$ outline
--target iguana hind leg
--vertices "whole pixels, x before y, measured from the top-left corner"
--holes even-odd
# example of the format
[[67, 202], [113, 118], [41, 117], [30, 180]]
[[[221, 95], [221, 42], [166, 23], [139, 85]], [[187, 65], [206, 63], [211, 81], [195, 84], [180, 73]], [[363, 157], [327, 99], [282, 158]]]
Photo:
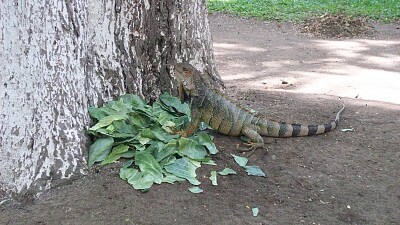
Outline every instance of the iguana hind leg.
[[244, 152], [250, 152], [249, 156], [250, 155], [255, 151], [253, 150], [255, 150], [259, 148], [264, 148], [266, 151], [267, 149], [264, 145], [264, 141], [262, 137], [258, 134], [256, 130], [255, 130], [250, 127], [245, 127], [243, 128], [242, 129], [242, 134], [249, 138], [251, 141], [251, 143], [247, 144], [251, 147], [247, 149], [242, 149], [239, 151]]

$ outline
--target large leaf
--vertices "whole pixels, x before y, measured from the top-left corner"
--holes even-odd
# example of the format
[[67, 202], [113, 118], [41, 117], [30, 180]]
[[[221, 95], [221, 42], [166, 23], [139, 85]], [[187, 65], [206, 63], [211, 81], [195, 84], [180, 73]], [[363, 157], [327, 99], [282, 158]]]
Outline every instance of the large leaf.
[[175, 153], [174, 155], [167, 156], [167, 157], [163, 159], [159, 162], [160, 166], [164, 168], [165, 166], [173, 163], [176, 159]]
[[167, 165], [164, 167], [167, 172], [175, 175], [175, 176], [187, 179], [191, 184], [195, 185], [199, 185], [200, 183], [196, 178], [196, 171], [197, 167], [190, 162], [185, 158], [181, 158], [176, 160], [171, 164]]
[[248, 175], [258, 176], [265, 177], [266, 177], [265, 173], [257, 166], [244, 166], [243, 168], [245, 169]]
[[109, 154], [114, 142], [114, 139], [110, 137], [106, 137], [104, 138], [100, 138], [98, 139], [90, 146], [89, 151], [89, 155], [88, 166], [91, 167], [95, 162], [99, 162], [105, 159], [108, 155]]
[[180, 129], [186, 127], [186, 126], [190, 121], [190, 117], [186, 115], [185, 116], [181, 116], [177, 118], [176, 118], [171, 122], [174, 122], [176, 126], [176, 129]]
[[130, 123], [136, 127], [138, 129], [148, 127], [152, 125], [151, 117], [147, 116], [149, 115], [144, 114], [141, 112], [130, 112], [132, 113], [128, 113], [129, 117], [129, 119]]
[[122, 99], [120, 99], [116, 101], [111, 101], [107, 103], [107, 107], [112, 109], [120, 113], [121, 113], [125, 114], [134, 111], [129, 103], [125, 103]]
[[127, 104], [130, 104], [131, 107], [136, 109], [137, 108], [143, 108], [143, 107], [148, 104], [140, 97], [136, 95], [130, 94], [125, 95], [121, 96], [122, 101]]
[[113, 121], [114, 128], [114, 132], [116, 132], [119, 136], [121, 138], [126, 138], [133, 137], [137, 135], [138, 131], [136, 128], [131, 125], [127, 124], [123, 121], [115, 121], [114, 123]]
[[126, 119], [127, 117], [126, 115], [122, 114], [114, 114], [116, 115], [112, 115], [101, 118], [97, 124], [89, 129], [89, 130], [94, 131], [98, 130], [97, 129], [109, 126], [112, 122]]
[[95, 118], [95, 119], [99, 120], [104, 117], [108, 116], [110, 114], [108, 114], [101, 109], [103, 108], [92, 107], [91, 106], [88, 110], [91, 117]]
[[164, 159], [176, 153], [177, 151], [177, 142], [176, 140], [172, 140], [165, 145], [164, 145], [162, 149], [157, 152], [156, 151], [155, 157], [158, 162], [159, 162]]
[[208, 133], [204, 132], [199, 132], [197, 135], [197, 137], [199, 144], [204, 145], [209, 150], [210, 154], [216, 154], [218, 151], [215, 145], [212, 140], [211, 136]]
[[129, 146], [122, 144], [113, 148], [111, 152], [101, 163], [101, 165], [104, 165], [116, 162], [118, 159], [122, 157], [124, 153], [128, 152], [129, 148]]
[[227, 175], [236, 174], [236, 171], [232, 170], [234, 169], [227, 168], [225, 168], [221, 171], [217, 173], [223, 176]]
[[120, 178], [127, 181], [130, 184], [134, 187], [134, 189], [142, 190], [146, 190], [150, 188], [154, 182], [154, 177], [151, 175], [147, 173], [140, 172], [136, 169], [132, 168], [121, 168], [120, 171]]
[[151, 174], [146, 172], [138, 172], [133, 176], [132, 176], [127, 180], [129, 184], [131, 184], [132, 185], [134, 189], [141, 190], [147, 190], [153, 185], [155, 177]]
[[173, 184], [175, 182], [181, 182], [185, 180], [184, 178], [178, 177], [172, 174], [166, 173], [166, 175], [163, 179], [163, 183], [168, 183]]
[[162, 169], [158, 163], [152, 155], [146, 151], [140, 151], [142, 152], [137, 152], [135, 156], [135, 164], [139, 167], [141, 172], [147, 173], [153, 177], [153, 181], [158, 184], [162, 183], [163, 178]]
[[182, 114], [186, 115], [190, 115], [190, 109], [187, 103], [182, 104], [180, 100], [175, 97], [170, 96], [168, 93], [163, 93], [160, 97], [161, 102], [166, 106], [170, 107], [170, 112], [172, 112], [176, 111]]
[[247, 162], [248, 162], [248, 158], [244, 157], [236, 156], [238, 155], [231, 154], [234, 158], [235, 161], [238, 165], [242, 167], [246, 166]]
[[147, 138], [155, 140], [166, 141], [166, 137], [164, 132], [164, 134], [154, 129], [152, 130], [148, 128], [141, 130], [141, 136]]
[[[157, 155], [159, 151], [160, 151], [164, 148], [165, 144], [162, 142], [154, 141], [156, 142], [151, 143], [145, 150], [156, 158]], [[159, 161], [157, 158], [156, 161]]]
[[135, 174], [139, 172], [137, 169], [125, 167], [121, 167], [123, 168], [120, 168], [120, 172], [119, 175], [121, 179], [126, 180], [130, 178], [130, 177], [135, 175]]
[[181, 155], [184, 155], [189, 157], [193, 159], [199, 159], [197, 160], [205, 159], [206, 155], [207, 157], [207, 152], [204, 146], [200, 145], [195, 141], [191, 139], [182, 137], [178, 140], [178, 150]]
[[190, 192], [191, 192], [196, 194], [201, 193], [204, 191], [197, 186], [194, 186], [188, 189]]

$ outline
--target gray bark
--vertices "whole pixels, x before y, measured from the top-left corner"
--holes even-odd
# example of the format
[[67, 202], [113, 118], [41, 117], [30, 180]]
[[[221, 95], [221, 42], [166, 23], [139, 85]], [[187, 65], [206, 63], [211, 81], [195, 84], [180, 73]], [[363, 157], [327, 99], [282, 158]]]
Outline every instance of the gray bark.
[[87, 112], [89, 106], [98, 106], [109, 100], [126, 93], [135, 93], [151, 101], [165, 91], [175, 93], [176, 89], [171, 66], [176, 62], [188, 61], [200, 70], [206, 70], [217, 83], [221, 84], [215, 68], [205, 1], [173, 0], [160, 1], [152, 0], [138, 0], [134, 1], [108, 0], [101, 2], [92, 0], [50, 1], [3, 1], [0, 13], [1, 60], [0, 117], [0, 189], [18, 196], [30, 195], [61, 184], [65, 181], [87, 173], [86, 159], [89, 140], [86, 132], [90, 124], [90, 119]]

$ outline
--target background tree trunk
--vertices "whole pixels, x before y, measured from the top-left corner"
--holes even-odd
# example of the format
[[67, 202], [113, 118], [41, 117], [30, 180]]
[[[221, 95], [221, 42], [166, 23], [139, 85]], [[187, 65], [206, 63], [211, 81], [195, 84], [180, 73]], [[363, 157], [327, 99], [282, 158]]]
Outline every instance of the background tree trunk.
[[69, 179], [76, 177], [87, 172], [86, 159], [88, 146], [90, 142], [86, 131], [90, 124], [90, 119], [87, 112], [89, 106], [98, 106], [111, 99], [126, 93], [135, 93], [151, 101], [158, 97], [164, 91], [175, 93], [172, 65], [176, 62], [188, 61], [200, 70], [207, 70], [212, 78], [222, 86], [215, 68], [205, 0], [200, 1], [180, 0], [138, 0], [134, 1], [106, 0], [101, 2], [92, 0], [81, 1], [75, 0], [29, 1], [2, 1], [0, 14], [1, 18], [1, 56], [0, 123], [0, 189], [20, 197], [33, 194], [58, 185]]

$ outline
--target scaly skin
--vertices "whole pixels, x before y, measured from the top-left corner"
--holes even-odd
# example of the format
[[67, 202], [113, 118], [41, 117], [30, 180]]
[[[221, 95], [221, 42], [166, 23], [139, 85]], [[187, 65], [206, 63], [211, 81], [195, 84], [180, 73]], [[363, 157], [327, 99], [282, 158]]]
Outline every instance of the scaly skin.
[[202, 74], [189, 64], [175, 64], [175, 75], [179, 83], [179, 95], [182, 101], [186, 95], [190, 98], [191, 115], [192, 119], [190, 123], [184, 130], [180, 132], [183, 136], [189, 136], [197, 130], [201, 122], [205, 122], [215, 130], [223, 134], [233, 136], [238, 136], [243, 135], [249, 138], [253, 142], [252, 147], [248, 150], [253, 150], [257, 148], [264, 147], [264, 142], [261, 136], [276, 137], [288, 137], [309, 136], [321, 134], [331, 131], [338, 125], [340, 113], [344, 110], [344, 104], [341, 110], [337, 113], [336, 117], [332, 122], [321, 125], [311, 125], [289, 124], [272, 121], [258, 117], [246, 110], [239, 107], [223, 97], [220, 93], [210, 86], [206, 80], [206, 76]]

